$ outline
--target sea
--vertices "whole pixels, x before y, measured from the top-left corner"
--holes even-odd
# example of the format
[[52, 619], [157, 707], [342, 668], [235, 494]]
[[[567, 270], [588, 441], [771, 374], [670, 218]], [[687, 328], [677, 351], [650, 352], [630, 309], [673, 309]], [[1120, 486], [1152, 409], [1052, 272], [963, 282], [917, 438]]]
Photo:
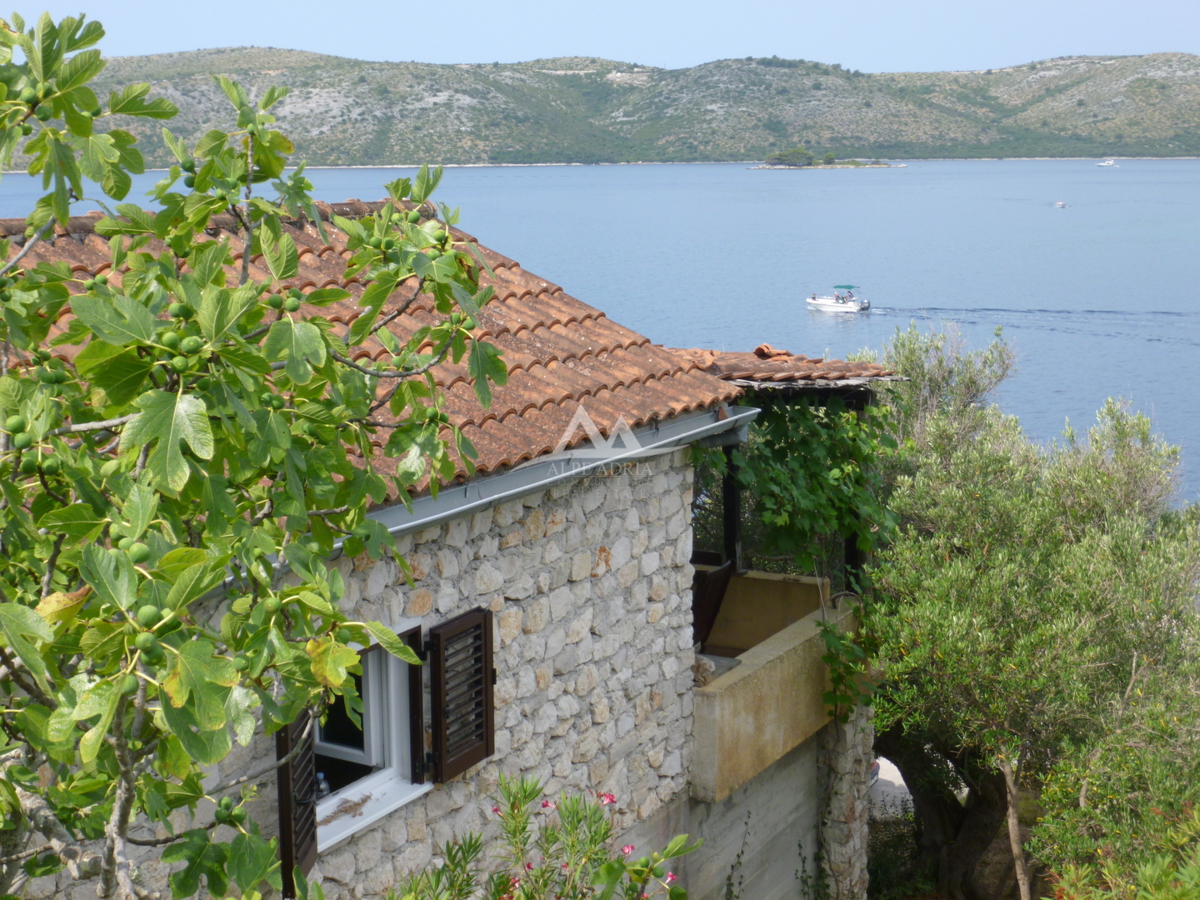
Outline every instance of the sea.
[[[1084, 432], [1109, 396], [1150, 417], [1158, 434], [1182, 448], [1180, 500], [1200, 501], [1200, 160], [1121, 160], [1109, 167], [1088, 159], [1048, 160], [928, 160], [890, 168], [775, 170], [740, 164], [448, 167], [436, 197], [461, 211], [460, 228], [618, 322], [668, 346], [747, 350], [765, 342], [794, 353], [840, 358], [863, 349], [881, 350], [898, 329], [955, 329], [968, 349], [986, 347], [999, 329], [1016, 354], [1016, 371], [992, 399], [1018, 417], [1030, 438], [1049, 444], [1069, 425]], [[315, 197], [329, 201], [382, 198], [383, 183], [415, 170], [387, 168], [311, 168]], [[867, 314], [828, 313], [807, 309], [803, 298], [849, 283], [873, 303]], [[36, 196], [36, 185], [23, 175], [6, 174], [0, 182], [0, 216], [24, 215]], [[135, 183], [134, 195], [160, 176], [149, 172]]]

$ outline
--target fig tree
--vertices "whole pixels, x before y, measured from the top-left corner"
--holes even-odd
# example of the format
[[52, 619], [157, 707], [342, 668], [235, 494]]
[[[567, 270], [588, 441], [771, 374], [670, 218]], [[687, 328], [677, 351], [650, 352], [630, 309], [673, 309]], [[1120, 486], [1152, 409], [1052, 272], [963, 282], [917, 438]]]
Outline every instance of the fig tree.
[[13, 436], [12, 443], [15, 450], [24, 450], [29, 448], [33, 443], [33, 439], [30, 434], [23, 432]]
[[120, 684], [120, 693], [126, 696], [130, 696], [137, 693], [139, 686], [139, 680], [137, 676], [131, 673], [127, 673], [122, 678]]
[[150, 550], [146, 544], [139, 542], [135, 542], [129, 546], [127, 551], [131, 562], [137, 565], [146, 561], [150, 555]]
[[5, 424], [6, 430], [12, 433], [17, 433], [24, 432], [28, 426], [26, 419], [20, 415], [14, 415], [7, 418]]
[[158, 639], [154, 634], [148, 631], [144, 631], [137, 634], [134, 641], [135, 647], [139, 650], [145, 652], [150, 651], [158, 646]]
[[190, 336], [183, 339], [180, 345], [181, 350], [184, 354], [191, 355], [200, 351], [204, 347], [204, 342], [203, 338], [196, 336]]
[[38, 470], [38, 463], [36, 458], [32, 456], [22, 458], [20, 465], [19, 470], [22, 475], [34, 475]]

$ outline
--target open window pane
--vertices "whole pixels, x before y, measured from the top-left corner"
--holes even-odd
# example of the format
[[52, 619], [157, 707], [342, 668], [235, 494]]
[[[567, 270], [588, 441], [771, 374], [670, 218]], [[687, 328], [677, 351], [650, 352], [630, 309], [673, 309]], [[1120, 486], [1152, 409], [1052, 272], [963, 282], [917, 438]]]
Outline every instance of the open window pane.
[[[325, 723], [320, 727], [320, 741], [322, 745], [334, 745], [348, 749], [354, 749], [365, 754], [366, 744], [364, 732], [353, 720], [347, 710], [346, 698], [338, 697], [328, 710]], [[362, 675], [352, 675], [355, 690], [361, 698], [364, 687]]]

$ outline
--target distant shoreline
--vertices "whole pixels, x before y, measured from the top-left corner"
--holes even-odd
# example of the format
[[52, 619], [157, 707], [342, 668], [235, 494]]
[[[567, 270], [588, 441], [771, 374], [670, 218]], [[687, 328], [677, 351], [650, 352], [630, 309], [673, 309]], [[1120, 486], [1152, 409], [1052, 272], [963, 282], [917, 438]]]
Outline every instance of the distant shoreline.
[[[1110, 159], [1121, 161], [1149, 160], [1153, 161], [1200, 160], [1200, 156], [1109, 156], [1061, 157], [1057, 156], [1035, 157], [939, 157], [903, 158], [890, 163], [878, 165], [817, 165], [801, 167], [789, 166], [769, 166], [758, 160], [704, 161], [682, 161], [672, 162], [656, 161], [583, 163], [575, 162], [551, 163], [446, 163], [441, 165], [444, 169], [472, 168], [505, 168], [639, 166], [696, 165], [748, 165], [755, 169], [836, 169], [867, 168], [898, 168], [900, 163], [961, 161], [967, 162], [1014, 161], [1092, 161]], [[423, 163], [408, 164], [344, 165], [305, 165], [306, 170], [413, 169], [419, 169]], [[23, 169], [0, 171], [0, 176], [27, 174]], [[167, 172], [167, 168], [147, 167], [144, 172]]]

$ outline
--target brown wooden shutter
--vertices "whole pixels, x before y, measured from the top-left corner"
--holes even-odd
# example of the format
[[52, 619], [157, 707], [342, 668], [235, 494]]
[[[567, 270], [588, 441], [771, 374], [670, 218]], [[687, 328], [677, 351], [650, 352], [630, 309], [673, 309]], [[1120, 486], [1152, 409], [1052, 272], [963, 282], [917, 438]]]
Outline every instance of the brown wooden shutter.
[[276, 733], [277, 760], [285, 758], [302, 742], [302, 747], [294, 758], [279, 767], [277, 774], [278, 802], [280, 821], [280, 855], [284, 898], [296, 898], [293, 870], [297, 866], [306, 876], [315, 863], [318, 853], [316, 809], [316, 775], [315, 740], [316, 722], [309, 728], [310, 714], [302, 713], [294, 722]]
[[[409, 665], [408, 670], [408, 687], [409, 733], [411, 766], [410, 778], [413, 784], [424, 784], [426, 770], [424, 732], [424, 715], [423, 666]], [[420, 626], [398, 635], [419, 657], [425, 657]]]
[[440, 783], [455, 777], [494, 753], [493, 646], [492, 612], [481, 607], [430, 630], [430, 660], [433, 744], [432, 772], [434, 781]]

